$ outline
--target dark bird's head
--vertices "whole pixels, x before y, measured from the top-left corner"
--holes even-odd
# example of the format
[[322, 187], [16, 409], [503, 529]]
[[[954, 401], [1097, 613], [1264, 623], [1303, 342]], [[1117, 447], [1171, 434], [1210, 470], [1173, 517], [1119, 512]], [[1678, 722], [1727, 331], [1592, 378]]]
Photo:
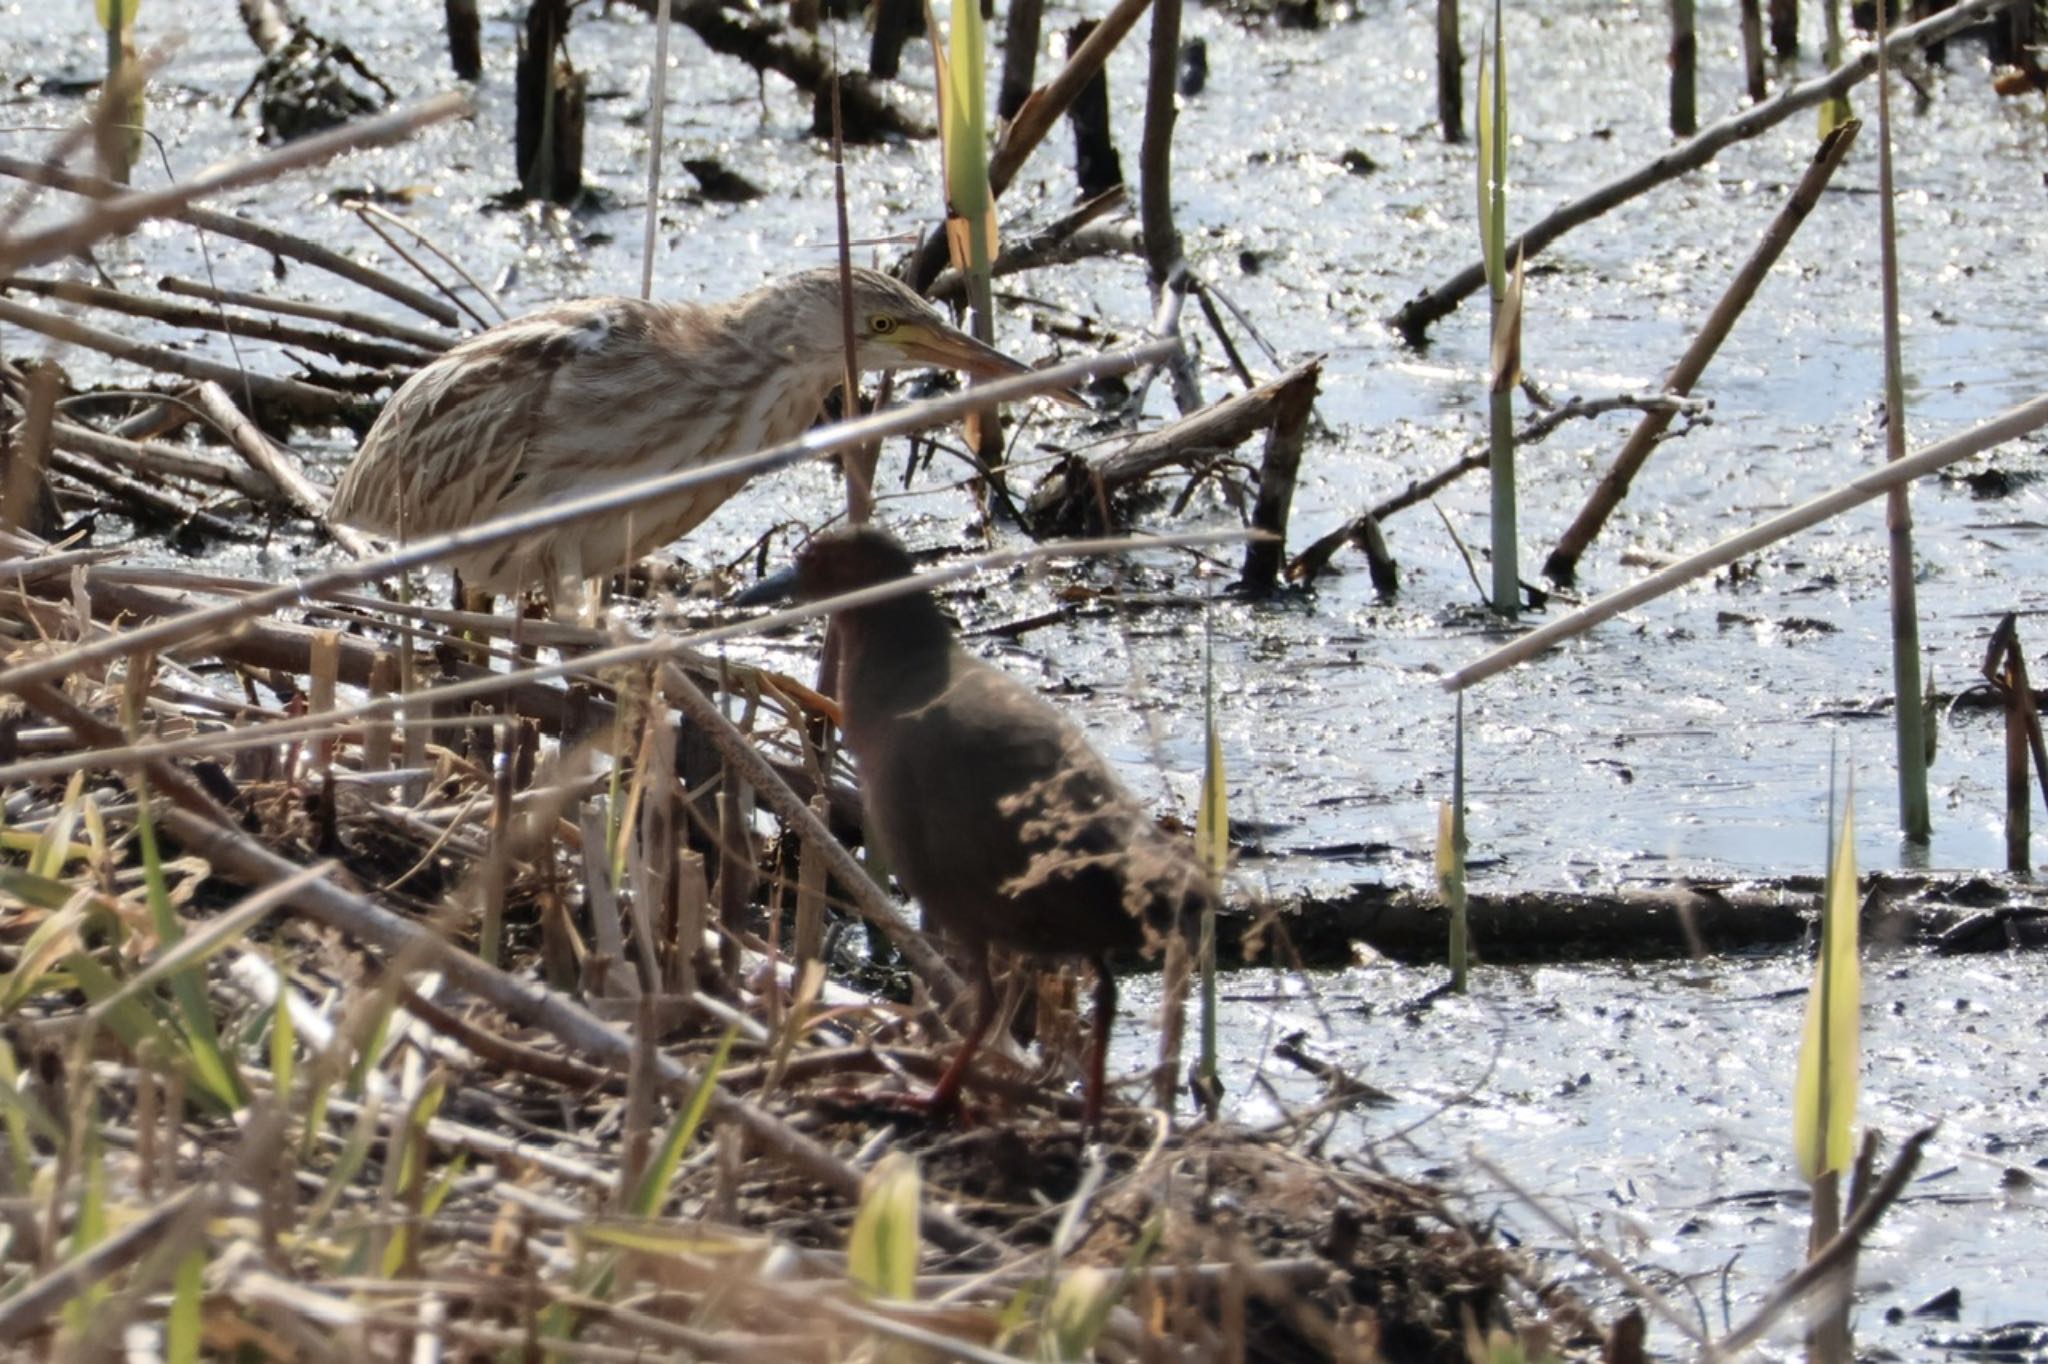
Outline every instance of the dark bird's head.
[[813, 538], [797, 556], [797, 594], [800, 600], [816, 601], [848, 593], [913, 575], [915, 565], [910, 555], [890, 534], [871, 527], [862, 527]]

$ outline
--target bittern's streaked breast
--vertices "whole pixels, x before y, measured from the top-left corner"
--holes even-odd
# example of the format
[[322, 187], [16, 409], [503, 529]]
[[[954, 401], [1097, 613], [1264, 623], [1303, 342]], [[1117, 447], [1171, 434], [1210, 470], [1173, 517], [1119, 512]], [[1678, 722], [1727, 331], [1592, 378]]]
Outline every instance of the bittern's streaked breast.
[[[399, 541], [414, 541], [645, 477], [665, 474], [794, 439], [810, 426], [844, 369], [838, 270], [829, 267], [801, 272], [722, 305], [663, 304], [616, 296], [566, 302], [492, 328], [459, 345], [413, 376], [386, 406], [337, 486], [330, 509], [332, 520]], [[739, 488], [736, 480], [694, 489], [628, 516], [573, 525], [450, 561], [467, 584], [497, 594], [541, 586], [551, 591], [623, 568], [695, 527]], [[1020, 372], [1023, 366], [951, 326], [904, 285], [878, 272], [853, 271], [853, 305], [858, 363], [864, 371], [933, 364], [985, 377]]]

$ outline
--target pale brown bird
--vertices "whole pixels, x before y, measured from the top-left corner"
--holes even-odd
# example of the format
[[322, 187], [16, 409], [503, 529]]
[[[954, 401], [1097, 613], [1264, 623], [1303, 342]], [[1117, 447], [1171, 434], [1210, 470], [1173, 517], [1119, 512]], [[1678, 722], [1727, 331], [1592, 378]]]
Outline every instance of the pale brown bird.
[[[333, 493], [330, 519], [400, 542], [418, 540], [617, 485], [755, 451], [798, 437], [812, 424], [845, 370], [838, 270], [828, 266], [791, 275], [722, 305], [694, 305], [609, 297], [564, 302], [492, 328], [455, 347], [409, 379], [382, 411]], [[504, 595], [537, 586], [555, 592], [619, 570], [691, 530], [738, 490], [742, 477], [693, 488], [629, 514], [566, 526], [450, 560], [468, 586]], [[873, 270], [851, 272], [856, 349], [862, 371], [932, 364], [985, 377], [1021, 373], [1026, 367], [950, 325], [903, 284]]]
[[[993, 1023], [998, 1001], [987, 959], [990, 944], [1042, 956], [1081, 956], [1093, 961], [1097, 977], [1094, 1026], [1085, 1093], [1087, 1122], [1094, 1125], [1102, 1104], [1107, 1041], [1118, 995], [1109, 955], [1154, 944], [1216, 902], [1216, 890], [1187, 842], [1163, 833], [1070, 720], [1013, 677], [965, 652], [930, 593], [916, 592], [877, 604], [837, 611], [832, 622], [842, 647], [838, 686], [845, 742], [858, 768], [869, 831], [895, 873], [923, 908], [925, 929], [962, 949], [977, 989], [977, 1010], [971, 1030], [927, 1102], [936, 1111], [953, 1107], [972, 1058]], [[863, 529], [813, 540], [798, 557], [798, 594], [815, 601], [912, 574], [912, 561], [899, 544], [879, 530]]]

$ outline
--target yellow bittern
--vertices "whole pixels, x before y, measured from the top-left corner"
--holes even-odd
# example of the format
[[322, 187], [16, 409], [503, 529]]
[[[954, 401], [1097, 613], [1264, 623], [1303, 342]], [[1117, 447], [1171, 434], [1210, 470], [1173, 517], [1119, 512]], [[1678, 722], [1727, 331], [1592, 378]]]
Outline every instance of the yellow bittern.
[[[422, 539], [616, 485], [766, 448], [802, 435], [845, 374], [839, 272], [830, 266], [797, 273], [718, 306], [606, 297], [565, 302], [493, 327], [454, 348], [410, 378], [385, 407], [334, 491], [330, 519], [401, 542]], [[450, 560], [468, 587], [506, 595], [542, 586], [565, 608], [567, 589], [629, 565], [692, 529], [739, 489], [744, 477], [698, 486], [625, 515], [565, 526]], [[858, 367], [865, 371], [933, 364], [984, 377], [1020, 373], [1026, 367], [951, 326], [905, 285], [878, 272], [852, 271], [852, 305]]]

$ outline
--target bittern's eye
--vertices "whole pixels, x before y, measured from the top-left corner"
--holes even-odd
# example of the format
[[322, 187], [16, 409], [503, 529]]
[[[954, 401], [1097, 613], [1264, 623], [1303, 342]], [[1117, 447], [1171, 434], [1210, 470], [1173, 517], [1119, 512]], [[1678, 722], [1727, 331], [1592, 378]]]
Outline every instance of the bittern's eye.
[[875, 314], [870, 319], [870, 331], [876, 335], [887, 335], [895, 331], [899, 325], [897, 319], [887, 314]]

